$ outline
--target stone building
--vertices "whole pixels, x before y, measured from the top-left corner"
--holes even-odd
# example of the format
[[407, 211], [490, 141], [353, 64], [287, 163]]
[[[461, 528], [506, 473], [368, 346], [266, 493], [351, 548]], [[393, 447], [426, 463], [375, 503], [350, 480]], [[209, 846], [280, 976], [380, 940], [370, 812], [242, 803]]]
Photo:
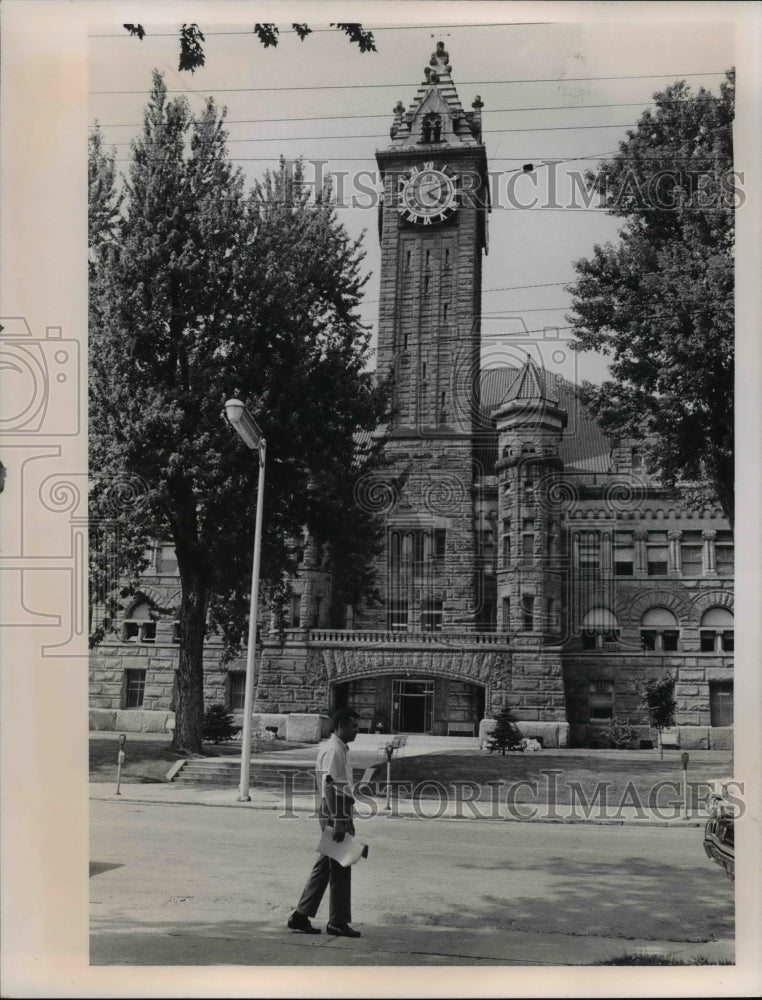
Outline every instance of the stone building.
[[[382, 604], [348, 609], [344, 629], [327, 627], [331, 579], [308, 539], [283, 632], [264, 633], [254, 708], [285, 733], [290, 721], [320, 735], [320, 716], [347, 702], [360, 709], [365, 727], [386, 732], [470, 733], [508, 701], [525, 735], [539, 736], [546, 745], [600, 745], [610, 741], [612, 720], [630, 725], [630, 744], [651, 738], [641, 699], [645, 682], [668, 671], [676, 677], [678, 743], [684, 747], [726, 747], [732, 745], [733, 547], [731, 532], [719, 509], [689, 510], [645, 472], [637, 445], [607, 439], [580, 403], [572, 385], [552, 371], [553, 343], [526, 339], [508, 349], [508, 363], [485, 365], [481, 325], [482, 255], [486, 252], [489, 188], [479, 97], [464, 111], [453, 83], [448, 56], [440, 42], [410, 108], [395, 107], [389, 146], [376, 153], [384, 194], [379, 213], [381, 264], [378, 365], [395, 376], [395, 418], [385, 431], [387, 466], [358, 483], [357, 498], [385, 521], [385, 551], [376, 568]], [[170, 603], [178, 584], [171, 546], [157, 545], [143, 591], [116, 634], [92, 655], [91, 694], [93, 726], [162, 727], [171, 711], [178, 638], [173, 621], [160, 619], [151, 608]], [[211, 641], [206, 652], [206, 703], [223, 702], [235, 714], [244, 706], [244, 662], [221, 665], [220, 647]]]

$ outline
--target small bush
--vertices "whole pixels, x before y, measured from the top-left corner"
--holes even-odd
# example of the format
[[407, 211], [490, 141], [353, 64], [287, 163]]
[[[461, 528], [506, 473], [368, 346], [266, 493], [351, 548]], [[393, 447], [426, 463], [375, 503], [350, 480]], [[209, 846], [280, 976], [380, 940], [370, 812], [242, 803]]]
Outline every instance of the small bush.
[[615, 717], [610, 720], [606, 727], [601, 730], [601, 736], [612, 746], [619, 749], [627, 747], [633, 743], [637, 734], [635, 728]]
[[233, 720], [223, 704], [214, 704], [207, 709], [204, 716], [203, 739], [217, 744], [231, 739], [234, 733]]
[[496, 718], [496, 723], [494, 728], [487, 738], [487, 748], [490, 753], [498, 750], [503, 756], [507, 750], [521, 749], [522, 735], [517, 725], [509, 704], [506, 703], [500, 710]]

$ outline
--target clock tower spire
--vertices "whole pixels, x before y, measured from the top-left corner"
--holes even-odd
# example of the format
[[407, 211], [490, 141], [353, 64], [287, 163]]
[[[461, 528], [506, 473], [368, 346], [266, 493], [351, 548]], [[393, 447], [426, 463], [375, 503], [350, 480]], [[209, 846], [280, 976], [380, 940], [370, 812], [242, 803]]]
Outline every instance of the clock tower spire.
[[380, 221], [381, 251], [381, 302], [379, 320], [379, 370], [393, 373], [396, 409], [394, 428], [395, 434], [450, 433], [471, 435], [478, 399], [482, 255], [486, 250], [486, 215], [489, 209], [486, 156], [481, 133], [481, 99], [477, 96], [470, 112], [464, 110], [454, 84], [449, 56], [441, 40], [424, 71], [425, 78], [407, 111], [401, 101], [395, 106], [389, 147], [376, 153], [384, 188]]
[[452, 79], [452, 65], [441, 41], [424, 70], [424, 79], [409, 107], [398, 101], [390, 131], [391, 144], [376, 153], [383, 184], [383, 199], [380, 210], [381, 280], [377, 369], [381, 375], [391, 375], [394, 388], [393, 411], [385, 452], [397, 490], [397, 502], [387, 517], [387, 554], [380, 576], [386, 578], [387, 629], [421, 631], [467, 631], [475, 627], [479, 613], [473, 503], [474, 462], [479, 421], [480, 327], [482, 256], [486, 251], [487, 161], [481, 131], [481, 100], [477, 97], [470, 111], [464, 110]]

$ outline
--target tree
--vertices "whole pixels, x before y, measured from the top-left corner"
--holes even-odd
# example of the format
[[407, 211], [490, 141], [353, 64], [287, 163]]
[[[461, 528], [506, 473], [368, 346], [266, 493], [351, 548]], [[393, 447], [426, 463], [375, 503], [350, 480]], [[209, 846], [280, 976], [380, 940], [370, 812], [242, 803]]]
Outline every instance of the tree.
[[105, 151], [100, 126], [96, 123], [94, 130], [90, 133], [88, 141], [88, 243], [90, 254], [90, 271], [92, 276], [93, 261], [99, 250], [104, 244], [113, 238], [123, 199], [117, 185], [115, 158], [114, 153]]
[[[179, 34], [180, 53], [178, 67], [180, 71], [188, 70], [192, 73], [205, 65], [205, 54], [203, 44], [206, 38], [197, 23], [182, 24]], [[364, 29], [360, 23], [331, 23], [331, 27], [344, 32], [352, 43], [357, 44], [361, 52], [377, 52], [373, 33]], [[278, 46], [280, 30], [274, 23], [256, 23], [253, 27], [253, 33], [265, 48]], [[142, 24], [125, 23], [123, 27], [132, 35], [142, 41], [147, 33]], [[292, 23], [292, 29], [302, 42], [313, 30], [305, 23]]]
[[509, 704], [505, 703], [501, 708], [496, 718], [496, 723], [494, 728], [487, 738], [487, 746], [490, 753], [499, 750], [504, 757], [506, 750], [517, 749], [520, 745], [522, 737]]
[[[112, 239], [105, 239], [97, 251], [90, 297], [90, 426], [91, 518], [104, 540], [93, 547], [93, 594], [106, 608], [96, 643], [112, 624], [123, 599], [138, 591], [148, 543], [171, 538], [176, 552], [180, 582], [180, 639], [174, 749], [198, 752], [203, 726], [203, 646], [209, 629], [222, 634], [228, 656], [241, 648], [248, 619], [257, 465], [222, 416], [224, 400], [237, 395], [254, 411], [269, 443], [262, 554], [263, 596], [276, 599], [298, 562], [293, 541], [308, 529], [322, 545], [334, 545], [334, 560], [352, 566], [354, 549], [372, 548], [378, 532], [370, 517], [354, 511], [353, 531], [342, 537], [341, 512], [352, 480], [376, 460], [378, 443], [359, 456], [352, 435], [374, 429], [385, 415], [385, 393], [367, 370], [370, 332], [359, 321], [357, 309], [365, 280], [361, 274], [362, 249], [338, 223], [326, 189], [312, 202], [299, 165], [267, 174], [247, 196], [241, 174], [230, 166], [223, 120], [212, 100], [195, 120], [184, 99], [169, 101], [162, 76], [155, 74], [141, 137], [133, 143], [125, 202]], [[364, 596], [372, 584], [367, 577], [353, 585]]]
[[646, 111], [612, 160], [602, 162], [598, 173], [586, 178], [609, 214], [624, 219], [618, 245], [595, 246], [592, 258], [574, 263], [579, 277], [570, 290], [574, 296], [572, 322], [579, 350], [597, 350], [611, 356], [610, 378], [600, 386], [584, 384], [581, 397], [609, 433], [644, 440], [646, 459], [667, 487], [692, 486], [718, 500], [732, 526], [734, 514], [733, 392], [734, 209], [743, 196], [733, 188], [732, 129], [734, 110], [734, 74], [729, 71], [717, 97], [702, 89], [695, 94], [681, 81], [654, 95], [655, 111]]
[[662, 730], [674, 725], [675, 719], [676, 701], [674, 696], [675, 678], [670, 674], [665, 674], [659, 679], [652, 678], [646, 681], [643, 700], [648, 710], [651, 725], [658, 730], [660, 753], [663, 760]]

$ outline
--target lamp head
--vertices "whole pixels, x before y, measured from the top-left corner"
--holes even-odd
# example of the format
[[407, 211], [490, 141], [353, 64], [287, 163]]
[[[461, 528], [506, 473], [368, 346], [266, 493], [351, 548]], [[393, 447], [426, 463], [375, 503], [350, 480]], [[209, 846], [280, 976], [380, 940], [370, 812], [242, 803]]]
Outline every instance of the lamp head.
[[239, 399], [230, 399], [225, 404], [226, 415], [228, 420], [248, 447], [258, 452], [263, 438], [262, 433], [253, 416], [244, 404]]

